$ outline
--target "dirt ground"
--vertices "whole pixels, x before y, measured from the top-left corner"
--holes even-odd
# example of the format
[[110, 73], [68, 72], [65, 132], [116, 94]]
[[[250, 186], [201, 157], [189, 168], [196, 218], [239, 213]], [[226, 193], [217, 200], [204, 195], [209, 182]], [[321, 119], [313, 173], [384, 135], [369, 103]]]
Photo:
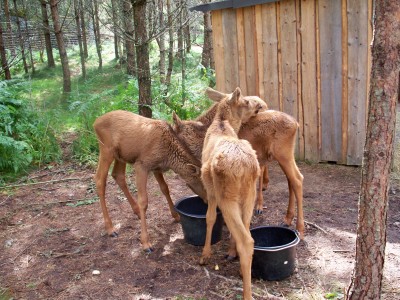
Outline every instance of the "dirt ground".
[[[115, 238], [108, 237], [104, 231], [104, 222], [92, 179], [95, 170], [80, 167], [69, 162], [29, 174], [28, 185], [0, 191], [0, 299], [112, 299], [241, 299], [241, 281], [238, 261], [227, 262], [224, 258], [228, 245], [228, 232], [224, 226], [223, 240], [213, 246], [214, 254], [210, 263], [205, 267], [198, 266], [198, 261], [202, 248], [190, 245], [184, 241], [181, 225], [173, 221], [166, 203], [153, 177], [148, 182], [150, 201], [147, 215], [150, 235], [155, 251], [149, 255], [142, 253], [139, 239], [140, 224], [122, 193], [109, 175], [107, 195], [111, 218], [118, 227], [119, 236]], [[305, 241], [297, 245], [297, 265], [293, 275], [281, 281], [265, 281], [253, 279], [252, 284], [254, 299], [272, 299], [276, 296], [282, 299], [341, 299], [351, 276], [355, 251], [355, 235], [357, 219], [357, 204], [361, 168], [327, 164], [310, 165], [300, 162], [299, 167], [304, 177], [304, 210], [307, 223]], [[400, 187], [398, 179], [394, 179], [390, 192], [390, 202], [388, 224], [388, 235], [382, 299], [400, 299]], [[286, 210], [288, 194], [286, 179], [276, 162], [270, 165], [271, 182], [268, 190], [264, 192], [265, 210], [263, 215], [253, 217], [252, 226], [275, 224], [280, 224]], [[166, 176], [174, 201], [192, 193], [175, 173], [169, 171]], [[101, 274], [93, 275], [93, 270], [98, 270]], [[134, 182], [134, 173], [128, 181]]]

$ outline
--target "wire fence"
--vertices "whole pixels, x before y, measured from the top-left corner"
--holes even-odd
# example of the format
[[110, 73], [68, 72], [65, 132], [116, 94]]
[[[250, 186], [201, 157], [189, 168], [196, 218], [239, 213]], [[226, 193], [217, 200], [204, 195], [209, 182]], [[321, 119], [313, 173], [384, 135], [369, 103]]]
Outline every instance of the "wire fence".
[[[45, 28], [42, 24], [31, 21], [26, 21], [23, 19], [19, 18], [20, 26], [20, 30], [18, 29], [17, 18], [12, 18], [9, 23], [5, 22], [1, 22], [3, 33], [3, 42], [5, 49], [12, 53], [16, 53], [18, 49], [22, 48], [27, 49], [30, 47], [34, 50], [41, 51], [45, 48], [44, 32]], [[78, 44], [77, 29], [73, 19], [63, 19], [62, 32], [65, 45], [68, 48]], [[53, 48], [58, 48], [52, 22], [49, 27], [51, 42]], [[94, 36], [92, 28], [88, 27], [86, 30], [87, 42], [90, 43], [94, 41]]]

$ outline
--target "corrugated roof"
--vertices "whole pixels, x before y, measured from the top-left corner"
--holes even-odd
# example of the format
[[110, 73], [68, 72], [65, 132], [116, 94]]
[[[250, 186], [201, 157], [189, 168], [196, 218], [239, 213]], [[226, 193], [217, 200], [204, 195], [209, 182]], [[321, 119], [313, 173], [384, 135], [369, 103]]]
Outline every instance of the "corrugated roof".
[[194, 10], [203, 12], [222, 9], [233, 8], [238, 8], [252, 6], [259, 4], [260, 4], [277, 2], [281, 0], [244, 0], [246, 1], [240, 0], [226, 0], [224, 1], [212, 2], [205, 4], [198, 5], [190, 8], [189, 10], [192, 11]]

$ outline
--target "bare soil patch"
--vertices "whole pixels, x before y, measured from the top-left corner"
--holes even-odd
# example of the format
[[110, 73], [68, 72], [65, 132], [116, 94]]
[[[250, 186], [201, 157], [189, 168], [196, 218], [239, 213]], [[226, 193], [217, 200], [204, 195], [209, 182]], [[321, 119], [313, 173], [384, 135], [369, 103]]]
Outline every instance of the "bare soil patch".
[[[142, 252], [139, 239], [140, 224], [122, 193], [109, 175], [107, 197], [112, 220], [118, 227], [119, 236], [115, 238], [108, 237], [104, 232], [104, 225], [99, 202], [95, 202], [96, 194], [93, 179], [94, 170], [78, 167], [69, 162], [29, 174], [30, 183], [50, 181], [46, 183], [27, 185], [0, 191], [0, 285], [2, 294], [18, 299], [241, 299], [241, 279], [239, 275], [239, 261], [227, 262], [224, 258], [228, 245], [228, 232], [224, 226], [223, 240], [213, 246], [214, 253], [211, 263], [204, 267], [197, 265], [202, 248], [185, 244], [180, 224], [173, 221], [165, 201], [153, 177], [148, 184], [150, 201], [147, 215], [150, 235], [155, 251], [148, 256]], [[355, 252], [355, 237], [357, 218], [357, 206], [361, 168], [324, 164], [311, 165], [300, 162], [299, 167], [304, 176], [304, 211], [307, 224], [305, 242], [297, 246], [297, 266], [293, 276], [281, 281], [252, 280], [254, 299], [271, 299], [275, 296], [285, 299], [322, 299], [329, 296], [333, 299], [340, 299], [351, 277]], [[383, 295], [382, 299], [400, 299], [400, 188], [398, 180], [394, 178], [391, 188]], [[280, 224], [286, 211], [288, 195], [286, 179], [276, 162], [270, 165], [270, 180], [269, 190], [264, 192], [265, 208], [263, 215], [253, 217], [252, 226], [275, 224]], [[180, 178], [172, 172], [167, 172], [166, 177], [173, 199], [177, 200], [192, 193]], [[93, 275], [94, 270], [100, 271], [100, 275]], [[134, 171], [129, 181], [134, 182]]]

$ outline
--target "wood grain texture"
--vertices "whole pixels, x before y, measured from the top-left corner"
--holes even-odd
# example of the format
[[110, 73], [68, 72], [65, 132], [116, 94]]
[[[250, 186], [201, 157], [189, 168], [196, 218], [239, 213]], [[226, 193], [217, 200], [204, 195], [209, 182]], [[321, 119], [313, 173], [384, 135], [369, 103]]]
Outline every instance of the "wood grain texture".
[[287, 113], [296, 118], [298, 118], [297, 105], [297, 56], [296, 33], [296, 14], [294, 1], [290, 0], [285, 0], [280, 2], [280, 38], [281, 42], [282, 64], [282, 111]]
[[282, 81], [283, 83], [283, 78], [282, 71], [283, 73], [282, 62], [282, 51], [281, 38], [280, 13], [281, 9], [280, 2], [276, 3], [276, 19], [277, 27], [278, 51], [278, 83], [279, 103], [279, 110], [282, 111], [283, 109], [283, 86]]
[[[302, 57], [301, 50], [302, 52], [301, 33], [301, 0], [295, 0], [296, 25], [296, 48], [297, 70], [297, 111], [299, 128], [297, 131], [297, 143], [298, 143], [296, 151], [296, 156], [299, 159], [304, 160], [305, 155], [304, 151], [305, 151], [304, 137], [304, 117], [303, 112], [302, 89], [302, 74], [301, 69]], [[299, 132], [303, 133], [303, 134], [299, 134]]]
[[365, 145], [366, 121], [365, 115], [367, 99], [367, 86], [368, 56], [368, 1], [348, 1], [347, 5], [348, 19], [348, 110], [348, 127], [347, 164], [352, 165], [359, 165], [362, 161], [364, 145]]
[[222, 10], [217, 10], [212, 12], [212, 23], [213, 37], [214, 57], [215, 63], [216, 85], [216, 89], [221, 91], [225, 91], [225, 72], [224, 59], [222, 59], [224, 56], [224, 48], [222, 36], [223, 36], [222, 23]]
[[277, 2], [260, 4], [235, 9], [231, 8], [212, 11], [214, 49], [216, 80], [216, 88], [224, 92], [230, 92], [239, 85], [245, 95], [258, 95], [263, 98], [271, 109], [281, 110], [295, 117], [300, 125], [296, 148], [296, 157], [314, 162], [327, 161], [353, 165], [361, 165], [366, 127], [368, 83], [371, 66], [371, 55], [369, 44], [372, 38], [372, 0], [359, 1], [343, 0], [282, 0]]
[[262, 6], [260, 5], [256, 5], [254, 9], [255, 9], [255, 33], [256, 45], [256, 53], [257, 75], [257, 85], [256, 87], [257, 91], [256, 95], [263, 99], [264, 99], [265, 96], [264, 91], [264, 83], [263, 85], [264, 78], [264, 74], [263, 69], [264, 71], [263, 52], [263, 48], [262, 33], [263, 29], [262, 24]]
[[240, 8], [236, 10], [237, 26], [237, 32], [238, 54], [238, 58], [239, 80], [239, 85], [243, 93], [243, 94], [248, 95], [247, 83], [246, 78], [246, 65], [245, 48], [244, 25], [244, 21], [243, 8]]
[[348, 130], [347, 132], [348, 124], [348, 25], [347, 4], [347, 0], [341, 0], [342, 4], [342, 37], [341, 41], [342, 53], [342, 154], [341, 158], [340, 163], [345, 163], [347, 159], [348, 135]]
[[301, 8], [301, 72], [302, 94], [303, 120], [304, 150], [304, 158], [309, 161], [318, 162], [319, 160], [319, 147], [318, 143], [319, 131], [318, 105], [317, 92], [317, 82], [316, 29], [316, 9], [314, 0], [302, 0], [300, 4]]
[[270, 108], [276, 110], [280, 110], [279, 101], [279, 92], [278, 69], [278, 43], [276, 17], [276, 3], [266, 4], [262, 5], [262, 27], [263, 63], [264, 68], [263, 71], [263, 75], [264, 99]]
[[319, 21], [320, 61], [321, 85], [321, 160], [326, 161], [340, 161], [342, 154], [342, 77], [341, 30], [342, 32], [341, 21], [341, 0], [318, 0]]
[[233, 9], [226, 9], [222, 11], [222, 21], [224, 53], [223, 60], [224, 60], [225, 80], [224, 87], [226, 92], [232, 92], [239, 84], [239, 76], [238, 55], [237, 32], [236, 15], [236, 11]]
[[255, 27], [255, 12], [254, 7], [246, 7], [243, 9], [244, 25], [244, 41], [246, 68], [246, 77], [247, 95], [258, 95], [257, 86], [258, 79], [257, 56], [256, 46]]

